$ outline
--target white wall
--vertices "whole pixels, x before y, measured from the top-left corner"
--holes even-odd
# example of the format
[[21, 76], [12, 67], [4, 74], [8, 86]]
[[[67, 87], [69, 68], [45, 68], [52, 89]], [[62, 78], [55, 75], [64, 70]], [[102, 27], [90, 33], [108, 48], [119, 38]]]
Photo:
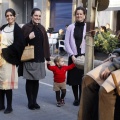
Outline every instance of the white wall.
[[[105, 23], [110, 23], [110, 17], [111, 11], [100, 11], [102, 12], [98, 12], [98, 17], [99, 25], [101, 26], [105, 26], [107, 24]], [[96, 26], [99, 26], [97, 24], [96, 22]]]
[[120, 0], [110, 0], [109, 7], [120, 7]]
[[[110, 28], [114, 31], [116, 30], [116, 18], [117, 20], [116, 12], [112, 11], [102, 11], [98, 13], [98, 16], [99, 26], [106, 26], [106, 23], [109, 23], [110, 24]], [[95, 26], [98, 26], [97, 22], [96, 21]]]
[[23, 23], [23, 8], [24, 10], [23, 4], [23, 0], [10, 0], [9, 5], [9, 7], [14, 9], [16, 13], [17, 19], [16, 17], [16, 22], [19, 24]]
[[9, 2], [8, 1], [10, 0], [2, 0], [2, 2], [0, 6], [1, 7], [1, 11], [0, 20], [1, 18], [0, 22], [0, 26], [6, 23], [7, 22], [5, 16], [5, 12], [8, 7], [9, 9]]

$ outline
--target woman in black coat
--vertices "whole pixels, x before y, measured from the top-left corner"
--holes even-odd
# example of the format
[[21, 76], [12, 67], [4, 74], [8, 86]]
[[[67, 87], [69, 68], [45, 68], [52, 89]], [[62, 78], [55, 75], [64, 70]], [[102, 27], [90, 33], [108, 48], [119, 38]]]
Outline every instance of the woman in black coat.
[[20, 76], [22, 75], [26, 80], [26, 92], [28, 100], [28, 107], [30, 110], [39, 109], [40, 109], [40, 105], [37, 102], [37, 98], [39, 87], [39, 80], [45, 78], [46, 74], [45, 67], [45, 60], [50, 61], [50, 57], [49, 46], [47, 34], [45, 29], [40, 23], [41, 16], [41, 12], [40, 9], [36, 8], [34, 8], [31, 13], [31, 21], [23, 26], [22, 30], [24, 34], [25, 39], [27, 43], [26, 45], [29, 44], [34, 46], [34, 59], [27, 61], [23, 62], [23, 74], [20, 74]]

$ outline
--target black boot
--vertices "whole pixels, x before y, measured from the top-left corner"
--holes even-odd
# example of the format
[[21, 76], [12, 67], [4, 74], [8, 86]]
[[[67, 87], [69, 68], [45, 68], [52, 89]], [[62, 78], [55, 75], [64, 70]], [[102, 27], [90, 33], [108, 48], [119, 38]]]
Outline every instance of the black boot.
[[10, 108], [7, 107], [4, 112], [4, 114], [8, 114], [12, 112], [13, 110], [10, 106]]
[[75, 100], [74, 99], [73, 105], [75, 106], [79, 106], [78, 91], [78, 85], [74, 85], [73, 87], [72, 85], [72, 88]]
[[7, 107], [4, 112], [6, 114], [11, 113], [13, 111], [12, 106], [12, 90], [11, 89], [9, 90], [5, 90], [5, 92], [7, 100]]
[[4, 110], [5, 108], [4, 101], [4, 97], [5, 93], [4, 90], [0, 90], [0, 110]]
[[37, 98], [39, 87], [39, 80], [34, 80], [33, 84], [33, 88], [32, 92], [33, 96], [33, 104], [35, 109], [40, 109], [40, 107], [37, 103]]
[[33, 103], [33, 96], [32, 92], [33, 86], [33, 80], [26, 80], [26, 92], [28, 100], [28, 107], [30, 110], [34, 110], [35, 109]]
[[79, 100], [74, 100], [73, 105], [75, 106], [79, 106]]

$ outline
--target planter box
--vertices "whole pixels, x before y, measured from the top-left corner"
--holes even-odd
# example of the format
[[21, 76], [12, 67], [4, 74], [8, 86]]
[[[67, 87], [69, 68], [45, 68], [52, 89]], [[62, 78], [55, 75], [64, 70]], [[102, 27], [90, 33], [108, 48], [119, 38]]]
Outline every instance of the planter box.
[[98, 51], [94, 53], [95, 59], [98, 60], [106, 60], [104, 59], [108, 58], [108, 54], [100, 52], [99, 53]]

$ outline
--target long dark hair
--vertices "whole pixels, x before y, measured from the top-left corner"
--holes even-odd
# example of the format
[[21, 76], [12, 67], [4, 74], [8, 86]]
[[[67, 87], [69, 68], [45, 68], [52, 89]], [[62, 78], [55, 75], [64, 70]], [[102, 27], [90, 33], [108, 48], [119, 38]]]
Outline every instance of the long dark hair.
[[84, 7], [78, 6], [80, 7], [77, 7], [74, 13], [75, 16], [77, 12], [77, 10], [82, 10], [84, 15], [86, 15], [86, 9]]
[[31, 16], [33, 16], [33, 15], [36, 11], [40, 11], [40, 12], [42, 11], [38, 8], [33, 8], [31, 12]]
[[11, 12], [14, 17], [16, 16], [16, 13], [14, 9], [10, 8], [8, 8], [5, 12], [5, 18], [7, 13], [7, 12]]
[[107, 32], [107, 30], [105, 26], [101, 26], [101, 28], [105, 31], [103, 32]]

